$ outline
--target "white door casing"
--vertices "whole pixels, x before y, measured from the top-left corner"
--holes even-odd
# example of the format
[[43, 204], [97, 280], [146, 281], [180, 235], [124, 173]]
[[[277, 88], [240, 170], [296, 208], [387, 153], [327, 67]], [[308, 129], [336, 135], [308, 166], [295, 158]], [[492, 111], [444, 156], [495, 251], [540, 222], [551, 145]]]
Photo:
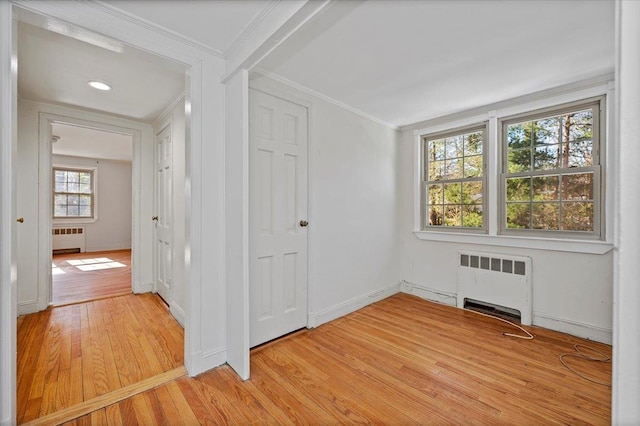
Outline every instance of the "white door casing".
[[307, 322], [307, 154], [307, 108], [252, 89], [250, 93], [250, 138], [249, 160], [250, 194], [249, 217], [250, 297], [250, 347], [255, 346], [306, 326]]
[[170, 305], [172, 301], [172, 276], [173, 272], [172, 263], [172, 166], [172, 141], [171, 126], [168, 125], [156, 135], [155, 152], [155, 197], [156, 209], [153, 218], [155, 229], [154, 249], [155, 253], [155, 280], [156, 292]]

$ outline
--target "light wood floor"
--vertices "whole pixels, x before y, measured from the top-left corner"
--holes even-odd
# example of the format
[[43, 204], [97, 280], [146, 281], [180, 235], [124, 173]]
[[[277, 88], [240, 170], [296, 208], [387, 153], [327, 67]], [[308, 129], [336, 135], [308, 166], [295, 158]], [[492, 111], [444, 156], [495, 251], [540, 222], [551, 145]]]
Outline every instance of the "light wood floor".
[[17, 398], [18, 423], [22, 423], [99, 396], [183, 365], [183, 330], [158, 296], [152, 294], [130, 295], [65, 306], [56, 307], [37, 313], [18, 317]]
[[90, 300], [123, 294], [131, 292], [131, 250], [119, 250], [117, 251], [91, 252], [57, 255], [53, 255], [52, 294], [52, 305], [58, 305]]
[[[586, 344], [610, 355], [612, 347], [533, 327], [527, 327], [537, 337], [530, 341], [505, 337], [500, 333], [512, 330], [505, 324], [451, 307], [435, 304], [404, 294], [399, 294], [313, 330], [305, 331], [255, 349], [251, 357], [251, 380], [243, 382], [226, 366], [207, 372], [196, 378], [182, 378], [72, 421], [67, 424], [141, 424], [321, 424], [354, 423], [393, 424], [482, 424], [501, 425], [582, 424], [610, 424], [610, 388], [588, 382], [563, 367], [558, 358], [559, 354], [573, 351], [573, 344]], [[610, 364], [567, 359], [577, 370], [601, 380], [609, 381], [611, 376]]]

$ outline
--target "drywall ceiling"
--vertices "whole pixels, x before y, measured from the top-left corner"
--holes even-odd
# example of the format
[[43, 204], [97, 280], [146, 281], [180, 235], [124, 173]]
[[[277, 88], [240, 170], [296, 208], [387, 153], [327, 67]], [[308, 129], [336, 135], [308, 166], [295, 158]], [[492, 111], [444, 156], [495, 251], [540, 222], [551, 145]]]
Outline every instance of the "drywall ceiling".
[[[182, 65], [122, 44], [114, 40], [97, 40], [109, 44], [110, 50], [21, 21], [18, 28], [18, 94], [22, 98], [89, 109], [149, 122], [156, 118], [164, 109], [184, 91], [184, 69]], [[99, 80], [111, 85], [113, 90], [105, 92], [93, 89], [86, 84], [91, 80]], [[68, 31], [62, 23], [55, 29]], [[84, 34], [87, 38], [95, 42], [95, 36]], [[26, 12], [20, 17], [34, 18]]]
[[112, 7], [136, 16], [164, 28], [181, 35], [220, 53], [225, 54], [237, 38], [248, 26], [270, 3], [265, 0], [184, 0], [178, 1], [156, 0], [144, 0], [130, 1], [121, 0], [107, 3]]
[[400, 126], [461, 111], [572, 82], [612, 73], [614, 69], [614, 1], [595, 1], [580, 2], [569, 0], [541, 1], [396, 1], [335, 2], [319, 17], [289, 39], [259, 65], [262, 70], [321, 94], [392, 125]]
[[52, 153], [55, 155], [65, 155], [92, 158], [127, 161], [132, 161], [132, 153], [133, 137], [129, 135], [82, 127], [60, 123], [52, 123]]

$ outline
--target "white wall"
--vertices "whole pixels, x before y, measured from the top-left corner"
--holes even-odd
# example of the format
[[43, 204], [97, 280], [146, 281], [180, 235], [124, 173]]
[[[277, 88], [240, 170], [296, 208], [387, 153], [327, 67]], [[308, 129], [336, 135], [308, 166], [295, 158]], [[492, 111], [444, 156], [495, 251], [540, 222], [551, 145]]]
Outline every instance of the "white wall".
[[383, 298], [398, 291], [400, 278], [397, 238], [397, 207], [399, 200], [397, 196], [396, 131], [319, 98], [276, 82], [265, 77], [252, 80], [251, 86], [300, 104], [309, 107], [309, 240], [309, 326], [316, 326]]
[[154, 134], [158, 134], [167, 126], [171, 126], [172, 154], [172, 217], [173, 221], [172, 246], [172, 276], [172, 294], [169, 302], [170, 308], [175, 318], [184, 326], [185, 316], [185, 206], [185, 98], [183, 94], [153, 124]]
[[97, 169], [96, 193], [97, 205], [97, 220], [92, 223], [78, 223], [71, 220], [53, 220], [53, 227], [73, 226], [85, 226], [86, 252], [127, 249], [131, 249], [132, 203], [132, 162], [57, 155], [52, 155], [52, 162], [53, 166], [66, 166]]
[[458, 250], [470, 250], [532, 257], [533, 273], [533, 306], [534, 324], [611, 344], [612, 320], [612, 252], [602, 255], [491, 246], [419, 240], [413, 233], [414, 143], [413, 130], [402, 131], [399, 146], [399, 166], [400, 180], [397, 187], [400, 197], [398, 201], [402, 226], [400, 234], [402, 249], [402, 280], [414, 285], [404, 287], [419, 296], [455, 305]]

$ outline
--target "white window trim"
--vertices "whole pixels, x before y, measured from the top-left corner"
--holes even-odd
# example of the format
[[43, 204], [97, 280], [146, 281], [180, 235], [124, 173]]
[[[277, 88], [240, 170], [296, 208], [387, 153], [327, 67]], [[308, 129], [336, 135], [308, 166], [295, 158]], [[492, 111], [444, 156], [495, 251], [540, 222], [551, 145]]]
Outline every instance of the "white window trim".
[[[518, 103], [505, 102], [506, 106], [439, 124], [419, 129], [414, 131], [414, 222], [413, 231], [417, 238], [423, 240], [473, 244], [596, 254], [603, 254], [613, 250], [613, 220], [615, 214], [613, 201], [616, 175], [607, 171], [615, 170], [613, 162], [617, 159], [615, 138], [613, 133], [614, 95], [614, 83], [610, 82], [569, 92], [562, 88], [557, 89], [557, 94], [552, 93], [543, 97], [535, 96]], [[606, 232], [604, 240], [582, 240], [557, 237], [500, 235], [499, 211], [500, 193], [499, 177], [502, 165], [500, 155], [501, 140], [498, 120], [517, 115], [605, 95], [605, 140], [603, 146], [607, 151], [604, 161], [602, 175], [605, 180], [604, 192], [606, 195], [603, 207], [607, 213], [603, 225]], [[487, 166], [487, 184], [488, 232], [484, 234], [423, 230], [421, 226], [422, 214], [421, 180], [423, 159], [422, 146], [423, 136], [480, 124], [489, 121], [485, 155]]]
[[[52, 224], [55, 225], [87, 224], [98, 222], [98, 167], [93, 167], [71, 166], [64, 164], [54, 164], [51, 169], [57, 168], [71, 170], [77, 170], [84, 171], [88, 170], [92, 171], [93, 177], [93, 217], [89, 218], [57, 218], [53, 217], [53, 202], [54, 187], [50, 188], [52, 196], [51, 202], [52, 206], [51, 210]], [[52, 181], [52, 185], [54, 185], [55, 181]]]

